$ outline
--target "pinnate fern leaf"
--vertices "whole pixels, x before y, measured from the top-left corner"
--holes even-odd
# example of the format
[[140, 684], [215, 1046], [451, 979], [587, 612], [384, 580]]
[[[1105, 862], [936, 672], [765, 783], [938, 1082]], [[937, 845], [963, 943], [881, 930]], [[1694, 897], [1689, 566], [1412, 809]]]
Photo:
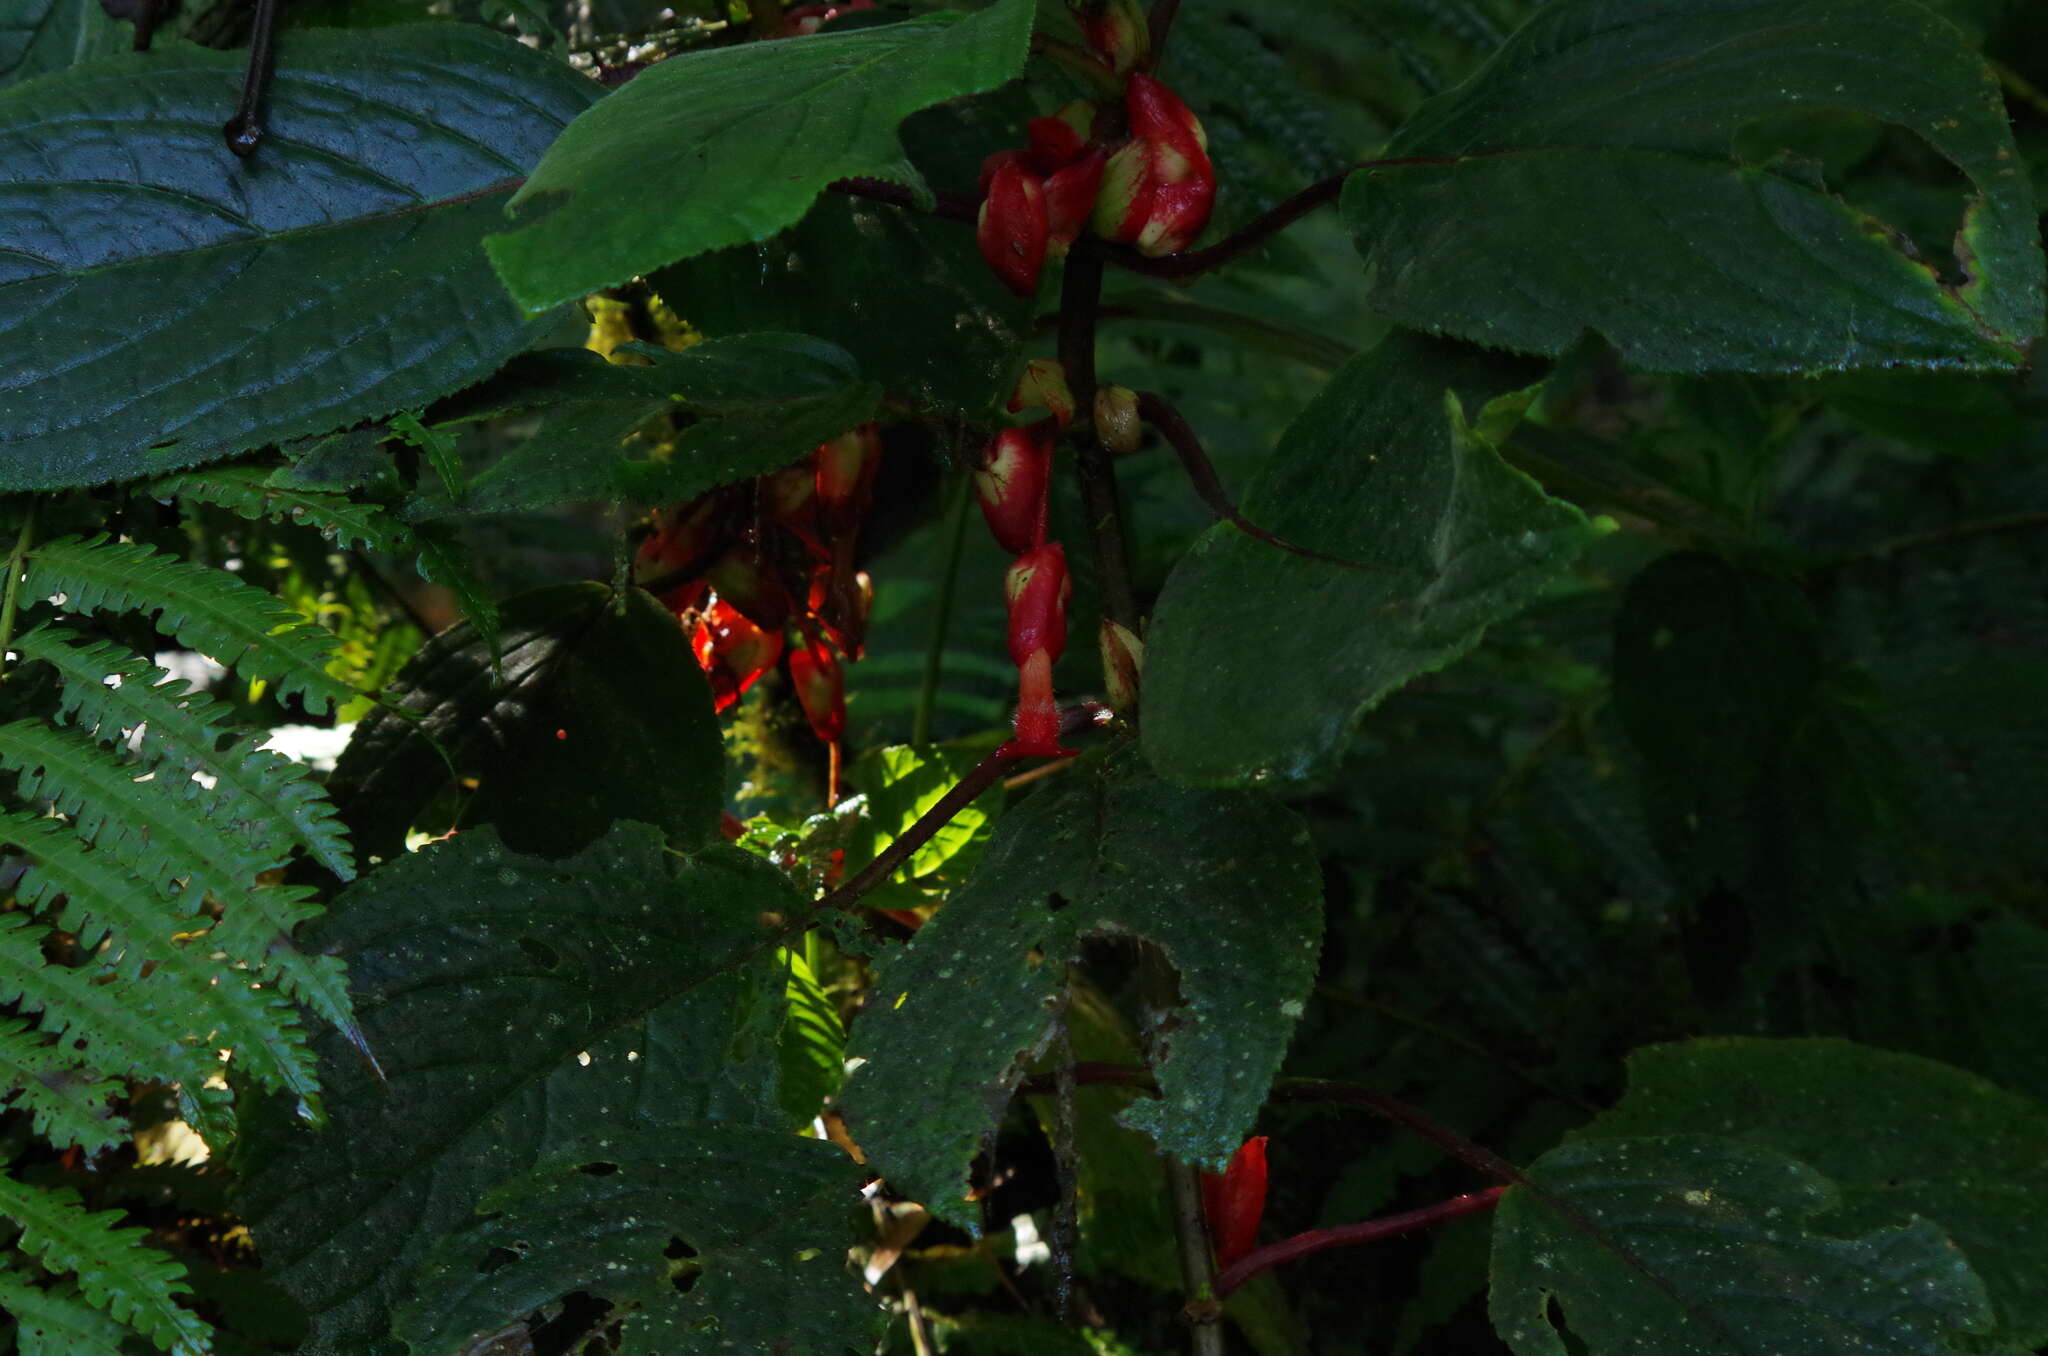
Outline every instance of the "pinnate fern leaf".
[[144, 1335], [160, 1349], [178, 1356], [196, 1356], [211, 1350], [209, 1329], [197, 1315], [177, 1304], [178, 1296], [189, 1293], [182, 1264], [144, 1242], [145, 1230], [120, 1226], [121, 1211], [89, 1212], [70, 1188], [34, 1188], [0, 1174], [0, 1214], [22, 1227], [16, 1246], [51, 1271], [72, 1273], [84, 1299]]
[[316, 528], [342, 549], [362, 548], [397, 553], [409, 549], [412, 531], [379, 505], [360, 503], [343, 494], [272, 484], [268, 467], [224, 466], [159, 479], [148, 487], [153, 496], [206, 503], [229, 510], [248, 520], [264, 519]]
[[344, 829], [323, 792], [302, 764], [260, 745], [262, 733], [233, 725], [226, 706], [128, 651], [104, 641], [86, 639], [64, 627], [49, 623], [15, 639], [14, 646], [24, 657], [49, 663], [63, 678], [58, 715], [106, 745], [137, 729], [141, 770], [158, 769], [160, 780], [194, 802], [196, 809], [208, 815], [229, 811], [246, 833], [277, 853], [295, 841], [344, 882], [355, 877], [353, 855]]
[[13, 1319], [16, 1356], [118, 1356], [127, 1330], [104, 1313], [93, 1307], [69, 1281], [52, 1287], [38, 1287], [22, 1269], [0, 1269], [0, 1310]]
[[[0, 1101], [30, 1113], [36, 1132], [53, 1145], [93, 1153], [125, 1140], [126, 1126], [114, 1116], [107, 1102], [123, 1089], [111, 1079], [98, 1079], [20, 1017], [0, 1018]], [[12, 1309], [0, 1289], [0, 1308]]]
[[265, 592], [223, 571], [173, 558], [141, 543], [115, 542], [103, 536], [88, 540], [64, 536], [36, 546], [29, 559], [25, 584], [32, 596], [65, 595], [67, 607], [75, 611], [130, 611], [148, 614], [183, 644], [237, 670], [246, 678], [273, 682], [280, 696], [299, 695], [310, 709], [324, 711], [353, 694], [324, 670], [334, 647], [332, 636]]
[[26, 1012], [39, 1012], [41, 1030], [60, 1039], [60, 1048], [97, 1070], [171, 1082], [201, 1084], [219, 1069], [213, 1054], [193, 1042], [190, 1003], [165, 1004], [147, 980], [119, 987], [97, 984], [93, 972], [46, 963], [41, 946], [42, 931], [25, 914], [0, 915], [0, 1002], [13, 1002]]

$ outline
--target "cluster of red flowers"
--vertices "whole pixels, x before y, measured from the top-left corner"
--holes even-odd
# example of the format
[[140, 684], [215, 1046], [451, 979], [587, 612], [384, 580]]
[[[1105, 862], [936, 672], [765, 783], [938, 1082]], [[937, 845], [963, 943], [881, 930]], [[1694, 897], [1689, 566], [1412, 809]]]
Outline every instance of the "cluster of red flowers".
[[1207, 224], [1217, 187], [1202, 126], [1181, 100], [1161, 81], [1133, 69], [1147, 53], [1146, 19], [1134, 0], [1069, 0], [1077, 21], [1095, 57], [1126, 79], [1120, 120], [1085, 99], [1027, 124], [1027, 147], [999, 152], [985, 160], [981, 175], [983, 201], [977, 224], [977, 244], [993, 272], [1021, 296], [1034, 294], [1045, 259], [1063, 257], [1085, 227], [1106, 240], [1130, 244], [1152, 256], [1184, 250]]
[[689, 631], [694, 653], [710, 680], [718, 710], [723, 711], [785, 655], [793, 688], [813, 730], [832, 752], [831, 798], [837, 800], [837, 757], [846, 722], [841, 661], [860, 658], [872, 592], [868, 576], [852, 566], [859, 526], [868, 509], [882, 446], [872, 422], [819, 446], [807, 462], [720, 489], [657, 514], [654, 531], [638, 548], [635, 580], [654, 589]]

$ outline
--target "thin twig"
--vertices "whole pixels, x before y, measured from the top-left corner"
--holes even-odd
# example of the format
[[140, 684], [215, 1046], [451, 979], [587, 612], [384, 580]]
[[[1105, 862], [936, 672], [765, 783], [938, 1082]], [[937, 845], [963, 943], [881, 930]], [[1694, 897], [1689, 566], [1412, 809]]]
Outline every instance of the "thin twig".
[[239, 158], [246, 158], [256, 151], [265, 134], [260, 115], [262, 102], [270, 80], [276, 37], [276, 19], [279, 0], [257, 0], [250, 38], [249, 59], [240, 100], [235, 111], [222, 128], [227, 147]]
[[1149, 48], [1144, 66], [1148, 71], [1156, 68], [1162, 58], [1181, 0], [1155, 0], [1148, 13], [1148, 30]]
[[985, 756], [921, 816], [859, 872], [815, 903], [816, 911], [850, 909], [872, 888], [884, 881], [953, 818], [998, 781], [1007, 769], [1023, 758], [1004, 745]]
[[1113, 455], [1100, 444], [1091, 419], [1096, 389], [1096, 315], [1103, 275], [1102, 254], [1091, 242], [1078, 242], [1068, 255], [1062, 285], [1058, 354], [1078, 414], [1073, 431], [1077, 445], [1076, 471], [1086, 519], [1090, 529], [1103, 615], [1136, 634], [1139, 628], [1139, 615], [1121, 523]]
[[1113, 99], [1121, 99], [1124, 81], [1088, 49], [1064, 40], [1035, 33], [1031, 42], [1031, 51], [1091, 82], [1105, 95]]
[[[882, 179], [867, 177], [852, 177], [834, 181], [827, 185], [829, 191], [909, 209], [918, 208], [917, 194], [907, 186]], [[979, 209], [979, 197], [951, 191], [941, 191], [934, 194], [934, 203], [929, 215], [971, 223], [977, 220]]]
[[1396, 1023], [1410, 1027], [1491, 1062], [1524, 1082], [1537, 1092], [1591, 1114], [1597, 1114], [1600, 1109], [1585, 1099], [1552, 1085], [1521, 1064], [1487, 1047], [1484, 1043], [1449, 1028], [1366, 995], [1353, 993], [1335, 986], [1318, 984], [1315, 991], [1318, 997], [1376, 1013]]
[[943, 669], [944, 651], [954, 604], [972, 497], [972, 477], [964, 473], [958, 475], [948, 513], [948, 539], [940, 577], [939, 592], [914, 712], [911, 741], [913, 746], [921, 748], [930, 742], [932, 720]]
[[1869, 561], [1884, 561], [1897, 554], [1984, 536], [2024, 532], [2048, 527], [2048, 512], [2028, 511], [1954, 524], [1889, 538], [1847, 554], [1829, 563], [1833, 567]]
[[0, 681], [6, 678], [9, 664], [8, 653], [14, 639], [26, 557], [34, 539], [37, 500], [32, 497], [28, 500], [17, 539], [7, 561], [4, 595], [0, 595]]
[[[1163, 1151], [1159, 1156], [1165, 1174], [1184, 1294], [1183, 1316], [1190, 1324], [1194, 1356], [1226, 1356], [1220, 1309], [1213, 1287], [1216, 1270], [1213, 1245], [1208, 1229], [1198, 1169]], [[1140, 984], [1147, 1013], [1147, 1056], [1156, 1064], [1163, 1055], [1169, 1016], [1178, 1005], [1178, 985], [1174, 970], [1162, 951], [1145, 946], [1140, 966]], [[1080, 1080], [1073, 1070], [1060, 1072], [1061, 1081], [1077, 1085]]]
[[1459, 1196], [1426, 1207], [1355, 1224], [1310, 1230], [1247, 1254], [1219, 1273], [1213, 1286], [1218, 1297], [1225, 1297], [1262, 1271], [1337, 1247], [1373, 1242], [1493, 1209], [1506, 1187], [1496, 1187]]

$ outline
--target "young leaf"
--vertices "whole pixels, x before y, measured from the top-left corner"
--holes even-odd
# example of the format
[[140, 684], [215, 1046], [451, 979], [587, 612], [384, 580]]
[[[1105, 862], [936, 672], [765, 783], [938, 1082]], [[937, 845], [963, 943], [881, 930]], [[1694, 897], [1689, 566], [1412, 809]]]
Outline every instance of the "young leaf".
[[2000, 1320], [1998, 1340], [2026, 1350], [2048, 1341], [2048, 1225], [2037, 1206], [2048, 1189], [2048, 1164], [2038, 1150], [2048, 1139], [2048, 1109], [1963, 1071], [1926, 1059], [1830, 1039], [1717, 1038], [1645, 1047], [1630, 1055], [1627, 1093], [1618, 1105], [1576, 1134], [1580, 1141], [1697, 1131], [1726, 1135], [1802, 1159], [1839, 1188], [1839, 1203], [1819, 1222], [1828, 1232], [1844, 1235], [1926, 1219], [1952, 1238], [1982, 1280]]
[[673, 1129], [710, 1117], [773, 1137], [787, 1132], [775, 1095], [777, 1056], [772, 1024], [758, 1042], [706, 1038], [708, 1032], [750, 1031], [757, 1011], [779, 1022], [785, 972], [771, 952], [804, 901], [771, 866], [729, 848], [686, 859], [667, 850], [657, 829], [630, 823], [566, 861], [513, 855], [487, 827], [397, 858], [346, 891], [304, 941], [309, 949], [338, 952], [349, 961], [363, 1032], [385, 1066], [381, 1082], [337, 1034], [316, 1039], [333, 1124], [323, 1136], [303, 1135], [275, 1105], [252, 1109], [245, 1120], [245, 1214], [276, 1277], [313, 1315], [316, 1346], [356, 1352], [388, 1331], [389, 1315], [436, 1236], [464, 1225], [482, 1194], [571, 1145], [623, 1135], [641, 1123]]
[[[2031, 191], [2014, 149], [1996, 78], [1953, 26], [1907, 0], [1841, 6], [1830, 0], [1570, 0], [1543, 8], [1469, 81], [1424, 106], [1385, 147], [1392, 164], [1352, 175], [1341, 210], [1373, 272], [1374, 305], [1399, 324], [1517, 351], [1560, 354], [1591, 328], [1621, 349], [1633, 367], [1658, 371], [1797, 371], [1899, 365], [2008, 369], [2019, 367], [2042, 324], [2042, 258]], [[1973, 191], [1953, 246], [1962, 277], [1942, 277], [1892, 225], [1852, 208], [1784, 158], [1745, 164], [1733, 150], [1738, 133], [1777, 114], [1848, 109], [1913, 132], [1966, 176]]]
[[[922, 185], [895, 135], [907, 115], [943, 100], [994, 88], [1022, 71], [1032, 24], [1032, 0], [1002, 0], [967, 19], [945, 14], [801, 42], [756, 43], [708, 49], [659, 62], [575, 121], [551, 147], [511, 203], [515, 229], [486, 238], [486, 249], [514, 297], [532, 314], [706, 250], [758, 241], [797, 221], [829, 182], [867, 175]], [[658, 195], [645, 191], [650, 179], [664, 186]]]
[[881, 1172], [943, 1219], [973, 1229], [979, 1212], [962, 1199], [968, 1167], [1006, 1095], [1053, 1032], [1052, 1008], [1084, 936], [1106, 934], [1147, 938], [1177, 967], [1184, 1002], [1157, 1073], [1164, 1098], [1135, 1104], [1121, 1118], [1180, 1159], [1220, 1165], [1236, 1149], [1260, 1107], [1312, 982], [1321, 932], [1321, 882], [1305, 829], [1285, 807], [1258, 794], [1184, 791], [1138, 773], [1129, 755], [1027, 801], [1002, 819], [977, 874], [903, 949], [882, 964], [873, 1001], [854, 1025], [849, 1054], [867, 1061], [849, 1080], [842, 1104], [856, 1136]]
[[1346, 366], [1285, 433], [1264, 474], [1243, 499], [1246, 516], [1284, 538], [1359, 563], [1355, 569], [1283, 552], [1223, 524], [1211, 529], [1169, 576], [1146, 640], [1143, 737], [1146, 754], [1162, 774], [1192, 784], [1222, 784], [1317, 775], [1334, 764], [1363, 714], [1404, 682], [1451, 663], [1475, 646], [1487, 627], [1526, 607], [1604, 528], [1505, 465], [1484, 436], [1469, 426], [1487, 401], [1529, 380], [1526, 370], [1437, 341], [1397, 333]]
[[[266, 96], [266, 136], [260, 154], [243, 162], [223, 151], [221, 117], [247, 56], [191, 46], [112, 58], [0, 94], [0, 140], [8, 146], [9, 192], [36, 209], [9, 214], [0, 230], [0, 253], [11, 260], [0, 287], [0, 478], [15, 489], [85, 485], [160, 473], [419, 404], [481, 377], [528, 341], [533, 329], [504, 298], [477, 246], [513, 189], [559, 130], [598, 94], [595, 85], [512, 41], [469, 25], [426, 24], [377, 30], [291, 33]], [[105, 154], [145, 126], [150, 147], [110, 169]], [[136, 311], [137, 297], [157, 298], [145, 320]]]
[[[489, 1218], [442, 1238], [415, 1277], [416, 1298], [396, 1315], [396, 1330], [421, 1351], [454, 1351], [575, 1290], [597, 1295], [625, 1309], [624, 1343], [646, 1352], [782, 1352], [827, 1356], [872, 1348], [885, 1314], [847, 1270], [848, 1215], [865, 1174], [835, 1144], [764, 1133], [753, 1127], [706, 1124], [687, 1128], [637, 1127], [616, 1138], [557, 1150], [535, 1171], [489, 1193], [478, 1206]], [[692, 1278], [679, 1295], [678, 1274]]]
[[518, 849], [562, 856], [596, 840], [615, 818], [654, 822], [687, 847], [712, 840], [722, 802], [724, 773], [720, 739], [706, 680], [676, 619], [640, 589], [616, 595], [600, 584], [567, 584], [524, 594], [506, 603], [501, 683], [494, 674], [492, 649], [468, 625], [452, 628], [426, 645], [392, 684], [403, 715], [381, 708], [363, 721], [330, 778], [330, 791], [367, 855], [390, 858], [403, 853], [405, 833], [450, 778], [450, 771], [479, 783], [464, 823], [492, 823]]
[[153, 617], [159, 626], [188, 647], [238, 670], [244, 679], [273, 681], [280, 697], [298, 695], [317, 713], [353, 694], [324, 670], [335, 644], [330, 634], [271, 596], [227, 572], [166, 555], [145, 544], [111, 541], [103, 536], [87, 541], [67, 536], [38, 544], [30, 557], [25, 585], [31, 596], [65, 595], [70, 611], [136, 611]]
[[1983, 1333], [1992, 1322], [1983, 1284], [1938, 1227], [1924, 1220], [1863, 1232], [1833, 1227], [1840, 1192], [1826, 1177], [1794, 1158], [1763, 1146], [1701, 1135], [1590, 1140], [1553, 1149], [1530, 1167], [1529, 1186], [1513, 1187], [1502, 1197], [1495, 1223], [1491, 1308], [1496, 1328], [1520, 1356], [1563, 1356], [1574, 1349], [1605, 1356], [1822, 1356], [1851, 1351], [1903, 1356], [1948, 1356], [1961, 1333]]

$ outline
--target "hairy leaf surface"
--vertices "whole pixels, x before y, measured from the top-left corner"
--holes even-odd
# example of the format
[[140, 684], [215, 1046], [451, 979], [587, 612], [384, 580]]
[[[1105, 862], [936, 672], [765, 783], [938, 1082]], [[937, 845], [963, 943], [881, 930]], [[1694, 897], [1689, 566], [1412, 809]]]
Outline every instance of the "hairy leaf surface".
[[1146, 754], [1163, 775], [1200, 785], [1312, 776], [1330, 767], [1364, 712], [1406, 681], [1455, 661], [1476, 644], [1488, 626], [1522, 609], [1604, 529], [1506, 465], [1484, 435], [1470, 426], [1488, 400], [1528, 381], [1527, 371], [1434, 341], [1398, 334], [1347, 365], [1284, 434], [1265, 472], [1241, 501], [1247, 518], [1291, 541], [1357, 563], [1355, 568], [1290, 554], [1221, 524], [1207, 532], [1169, 576], [1146, 639], [1143, 736]]
[[[256, 156], [238, 161], [221, 143], [222, 112], [232, 106], [247, 57], [186, 46], [96, 62], [0, 95], [0, 404], [0, 477], [15, 489], [86, 485], [168, 471], [415, 405], [486, 375], [534, 332], [497, 287], [479, 243], [514, 188], [561, 128], [597, 95], [592, 83], [502, 37], [471, 26], [436, 24], [351, 32], [290, 33], [265, 102], [267, 137]], [[146, 126], [149, 152], [107, 156]]]
[[[1632, 366], [1655, 371], [1795, 371], [1901, 365], [2015, 369], [2042, 325], [2042, 260], [2031, 189], [2014, 147], [1995, 76], [1952, 26], [1907, 0], [1572, 0], [1542, 9], [1467, 83], [1424, 106], [1385, 148], [1390, 164], [1351, 176], [1342, 211], [1372, 269], [1375, 305], [1400, 324], [1518, 351], [1559, 354], [1593, 329], [1622, 349]], [[1850, 207], [1819, 181], [1818, 167], [1766, 150], [1738, 156], [1737, 134], [1778, 115], [1845, 110], [1911, 130], [1966, 175], [1973, 192], [1954, 244], [1959, 279], [1920, 259], [1898, 227]]]
[[868, 1061], [849, 1080], [843, 1103], [856, 1137], [891, 1183], [952, 1223], [975, 1228], [979, 1211], [962, 1199], [968, 1166], [1030, 1060], [1051, 1038], [1066, 966], [1089, 936], [1144, 938], [1163, 950], [1178, 971], [1183, 1002], [1157, 1072], [1164, 1098], [1134, 1105], [1122, 1117], [1180, 1159], [1218, 1165], [1238, 1146], [1264, 1098], [1312, 982], [1321, 933], [1320, 880], [1305, 828], [1284, 807], [1256, 793], [1188, 792], [1140, 774], [1128, 755], [1039, 795], [1002, 818], [977, 874], [902, 950], [882, 961], [874, 1000], [855, 1023], [848, 1054]]
[[923, 187], [897, 136], [897, 124], [917, 110], [950, 98], [992, 89], [1022, 72], [1033, 14], [1031, 0], [1001, 0], [985, 11], [963, 19], [946, 14], [848, 33], [710, 49], [661, 61], [577, 119], [552, 147], [510, 204], [516, 228], [487, 239], [490, 256], [517, 301], [535, 312], [705, 251], [758, 241], [797, 221], [827, 184], [841, 178], [871, 175]]

